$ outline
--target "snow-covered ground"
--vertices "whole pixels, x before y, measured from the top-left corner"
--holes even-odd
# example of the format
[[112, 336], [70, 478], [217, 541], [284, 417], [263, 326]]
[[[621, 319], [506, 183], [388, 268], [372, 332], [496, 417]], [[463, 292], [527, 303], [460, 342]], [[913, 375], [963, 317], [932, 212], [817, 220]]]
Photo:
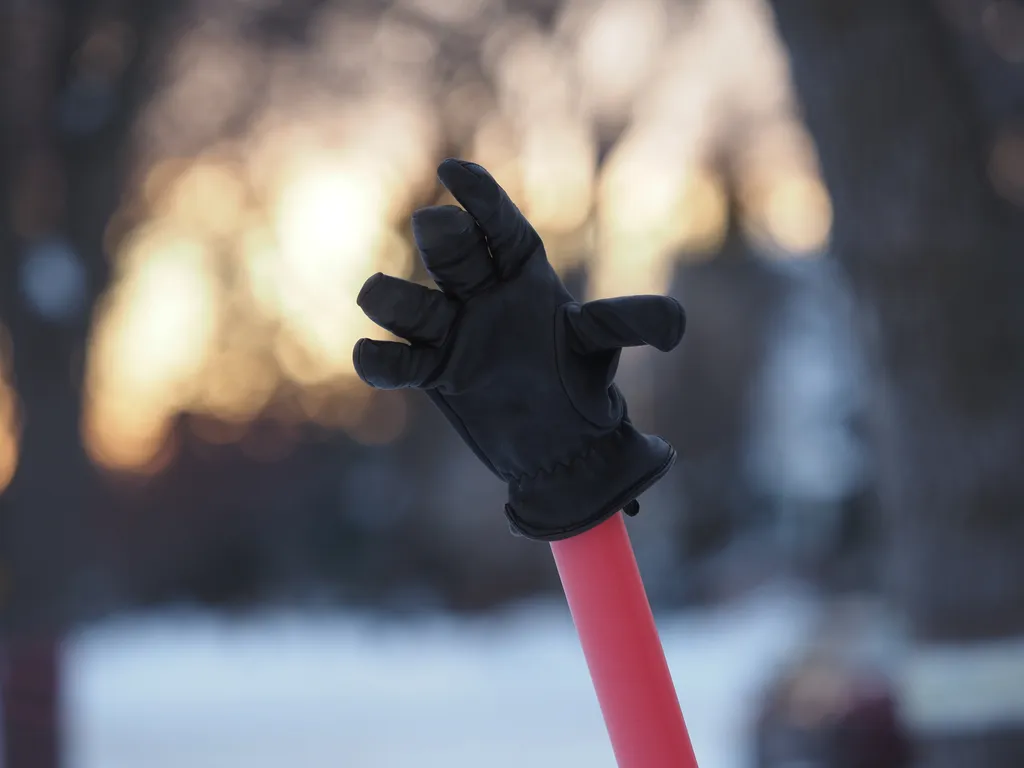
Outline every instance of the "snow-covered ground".
[[[548, 604], [525, 608], [485, 620], [417, 619], [400, 622], [347, 615], [270, 614], [238, 620], [199, 614], [168, 614], [123, 618], [92, 627], [75, 638], [67, 648], [69, 748], [72, 768], [562, 768], [614, 768], [615, 764], [579, 647], [564, 605]], [[713, 613], [660, 618], [659, 625], [698, 757], [707, 768], [740, 768], [749, 764], [749, 726], [761, 684], [808, 628], [814, 610], [810, 602], [787, 590], [771, 589]]]

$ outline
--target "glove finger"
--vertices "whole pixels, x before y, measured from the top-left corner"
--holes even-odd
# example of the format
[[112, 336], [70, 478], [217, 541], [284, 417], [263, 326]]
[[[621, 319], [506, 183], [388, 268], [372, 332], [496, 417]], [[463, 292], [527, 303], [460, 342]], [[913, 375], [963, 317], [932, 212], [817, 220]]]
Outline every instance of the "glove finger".
[[418, 210], [413, 214], [412, 221], [414, 235], [422, 259], [430, 275], [445, 294], [465, 300], [493, 284], [497, 279], [484, 236], [471, 215], [456, 206], [435, 206]]
[[500, 278], [507, 279], [513, 276], [527, 259], [541, 247], [541, 239], [532, 226], [489, 173], [477, 164], [447, 158], [438, 168], [438, 176], [443, 184], [478, 223], [486, 238]]
[[397, 342], [377, 341], [363, 338], [357, 342], [353, 351], [353, 361], [356, 372], [364, 382], [378, 389], [420, 388], [426, 385], [440, 364], [441, 358], [440, 351], [432, 348], [411, 346]]
[[649, 295], [604, 299], [567, 307], [566, 319], [574, 349], [581, 354], [591, 354], [609, 351], [629, 346], [649, 345], [661, 351], [669, 351], [679, 343], [685, 330], [686, 320], [684, 309], [676, 300], [669, 297]]
[[439, 346], [443, 343], [455, 319], [456, 309], [452, 302], [441, 292], [391, 276], [378, 273], [369, 278], [361, 289], [357, 298], [357, 304], [376, 324], [398, 336], [417, 343]]

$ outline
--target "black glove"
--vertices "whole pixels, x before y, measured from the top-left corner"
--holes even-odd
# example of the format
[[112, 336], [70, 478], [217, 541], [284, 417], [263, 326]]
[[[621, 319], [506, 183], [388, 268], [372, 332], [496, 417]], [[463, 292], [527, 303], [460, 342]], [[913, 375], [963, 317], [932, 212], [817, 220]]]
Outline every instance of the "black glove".
[[634, 296], [577, 304], [548, 262], [541, 238], [490, 175], [479, 165], [448, 159], [438, 167], [439, 178], [465, 210], [452, 206], [427, 207], [413, 214], [413, 231], [424, 262], [439, 291], [379, 273], [367, 279], [356, 302], [376, 324], [411, 342], [407, 344], [360, 339], [354, 349], [354, 367], [364, 382], [381, 389], [412, 387], [423, 389], [482, 461], [509, 486], [506, 513], [514, 532], [538, 540], [559, 540], [592, 528], [621, 509], [636, 514], [635, 498], [664, 475], [675, 460], [675, 450], [662, 439], [638, 433], [629, 420], [623, 395], [613, 382], [622, 347], [648, 344], [664, 352], [678, 345], [685, 328], [685, 312], [676, 300], [660, 296]]

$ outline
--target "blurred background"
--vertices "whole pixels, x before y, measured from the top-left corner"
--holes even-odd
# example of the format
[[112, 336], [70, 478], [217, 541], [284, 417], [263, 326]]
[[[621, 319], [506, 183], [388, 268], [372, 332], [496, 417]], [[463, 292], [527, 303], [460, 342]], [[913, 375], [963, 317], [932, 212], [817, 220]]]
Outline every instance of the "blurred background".
[[363, 334], [382, 338], [353, 302], [362, 281], [376, 270], [424, 281], [407, 222], [414, 208], [445, 201], [433, 170], [449, 154], [490, 168], [543, 235], [551, 259], [579, 298], [666, 291], [686, 305], [690, 330], [675, 353], [627, 352], [619, 377], [639, 426], [667, 437], [681, 453], [675, 470], [646, 495], [630, 528], [701, 764], [710, 768], [1020, 768], [1024, 750], [1024, 2], [990, 0], [0, 0], [0, 764], [5, 768], [523, 766], [613, 767], [614, 761], [547, 546], [511, 537], [501, 511], [503, 490], [418, 392], [371, 392], [352, 373], [351, 346]]

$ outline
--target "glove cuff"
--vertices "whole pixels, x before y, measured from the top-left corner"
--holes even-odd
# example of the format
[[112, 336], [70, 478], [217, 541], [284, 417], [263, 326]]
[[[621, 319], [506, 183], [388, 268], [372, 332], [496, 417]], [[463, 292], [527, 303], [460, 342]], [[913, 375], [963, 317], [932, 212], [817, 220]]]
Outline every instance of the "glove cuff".
[[534, 540], [553, 541], [568, 538], [590, 529], [612, 516], [665, 475], [675, 461], [676, 452], [667, 442], [658, 437], [643, 434], [636, 430], [628, 419], [624, 419], [618, 428], [593, 442], [585, 453], [565, 464], [558, 465], [549, 472], [541, 472], [509, 483], [509, 497], [504, 510], [514, 533]]

